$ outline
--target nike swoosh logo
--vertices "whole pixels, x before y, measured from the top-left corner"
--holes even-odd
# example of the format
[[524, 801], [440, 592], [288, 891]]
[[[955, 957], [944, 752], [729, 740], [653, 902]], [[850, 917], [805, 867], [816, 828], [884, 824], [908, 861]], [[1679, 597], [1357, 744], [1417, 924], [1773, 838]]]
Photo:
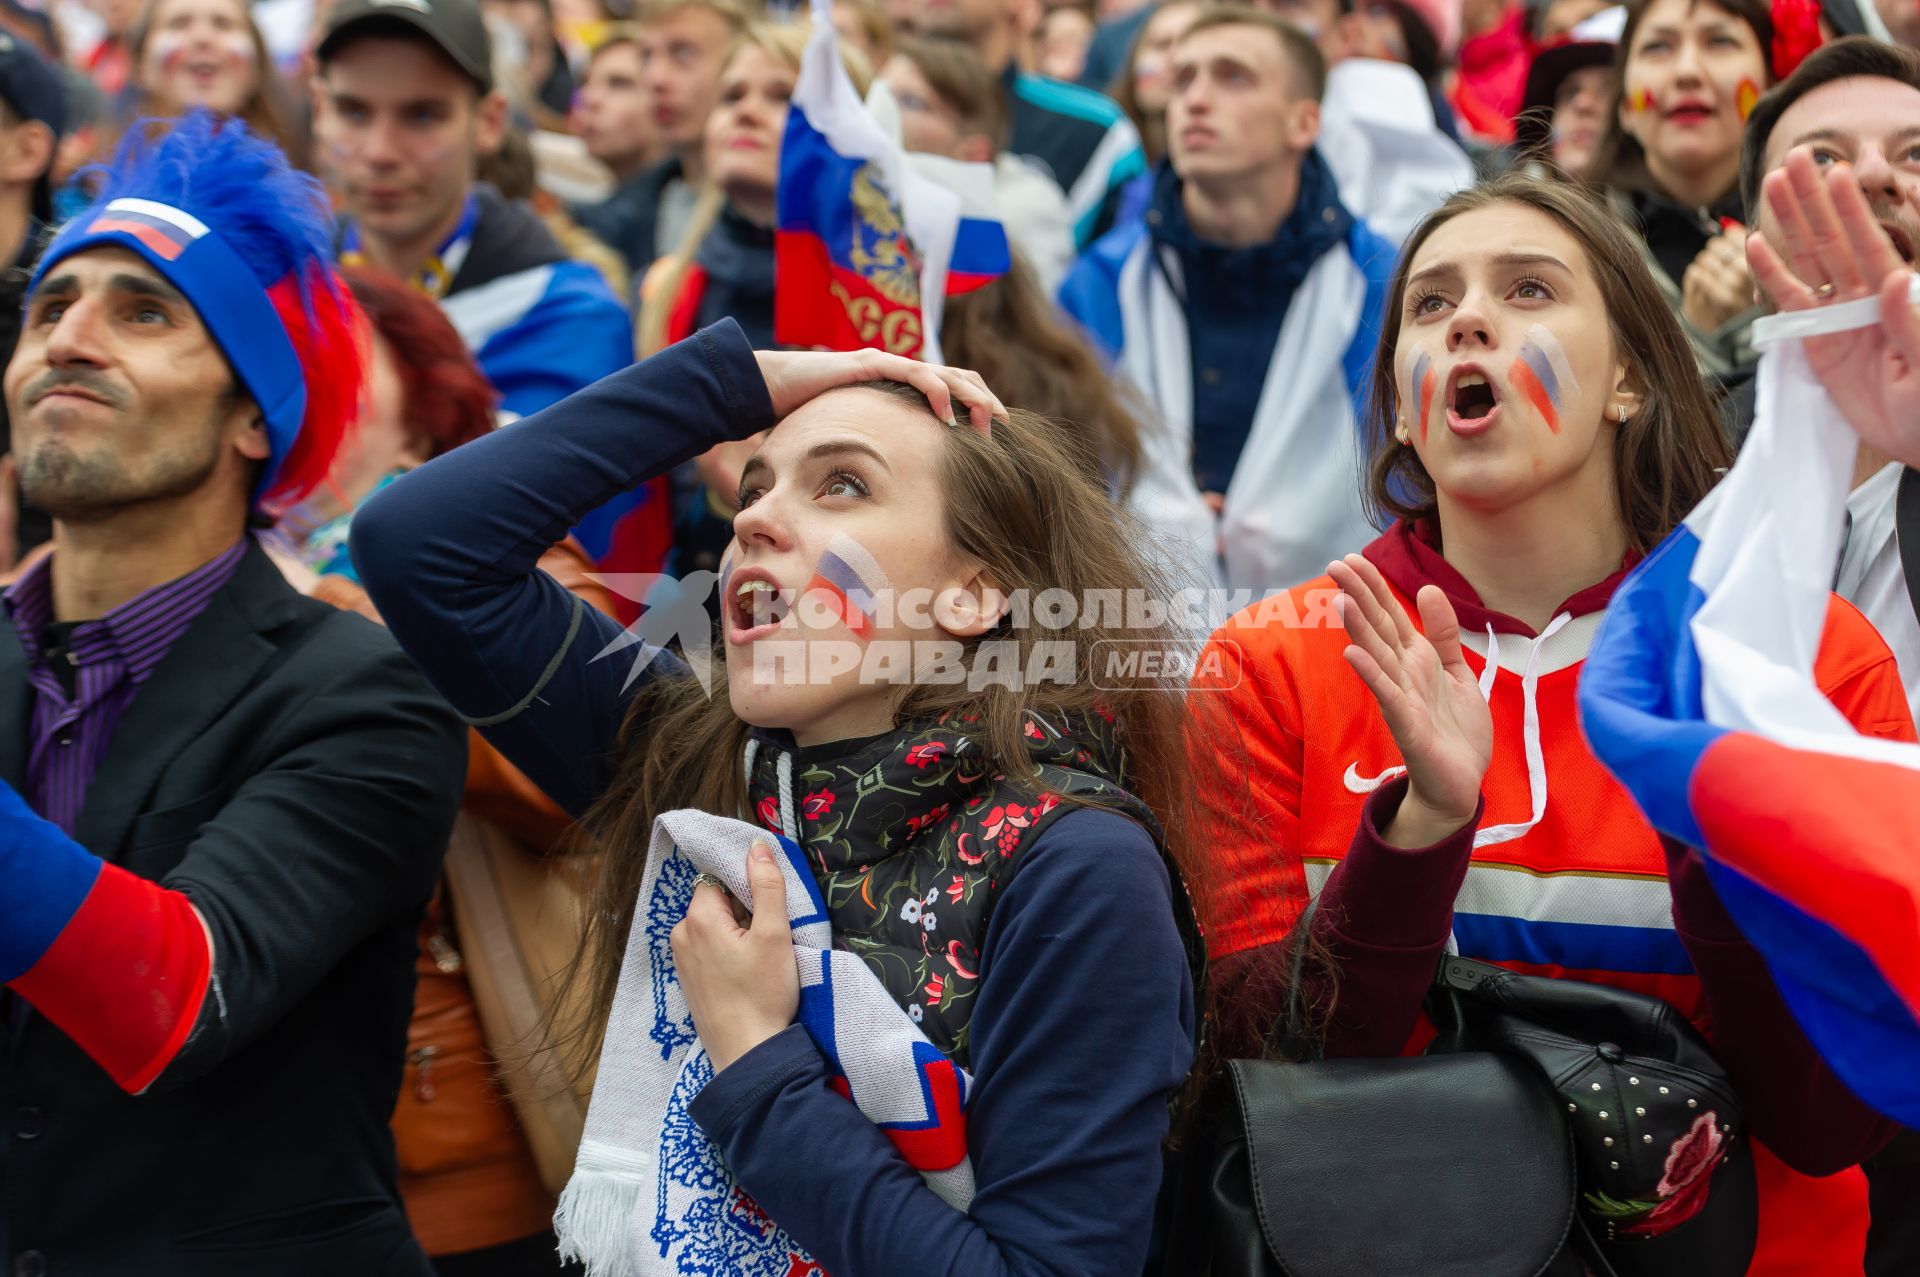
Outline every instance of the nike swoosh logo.
[[1390, 767], [1378, 775], [1370, 778], [1361, 777], [1358, 773], [1356, 764], [1350, 762], [1343, 776], [1343, 783], [1349, 792], [1357, 794], [1370, 793], [1406, 772], [1405, 766]]

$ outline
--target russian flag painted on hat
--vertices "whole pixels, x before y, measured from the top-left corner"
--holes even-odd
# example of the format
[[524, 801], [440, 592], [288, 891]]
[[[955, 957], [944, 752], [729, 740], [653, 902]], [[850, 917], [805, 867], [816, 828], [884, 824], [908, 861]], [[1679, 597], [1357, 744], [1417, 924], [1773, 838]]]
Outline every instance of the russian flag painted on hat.
[[848, 349], [875, 347], [934, 361], [939, 359], [938, 327], [944, 296], [975, 289], [1012, 268], [1006, 234], [991, 210], [992, 175], [989, 166], [948, 164], [966, 175], [937, 181], [919, 156], [910, 159], [862, 102], [840, 59], [827, 0], [813, 0], [813, 25], [783, 137], [777, 197], [775, 335], [781, 343]]
[[1810, 1040], [1849, 1087], [1880, 1112], [1911, 1126], [1920, 1120], [1920, 746], [1859, 736], [1812, 681], [1858, 443], [1811, 372], [1797, 339], [1775, 337], [1761, 365], [1757, 421], [1734, 469], [1715, 492], [1629, 576], [1609, 608], [1580, 680], [1582, 720], [1590, 745], [1663, 833], [1700, 850], [1726, 910], [1764, 956], [1778, 988]]

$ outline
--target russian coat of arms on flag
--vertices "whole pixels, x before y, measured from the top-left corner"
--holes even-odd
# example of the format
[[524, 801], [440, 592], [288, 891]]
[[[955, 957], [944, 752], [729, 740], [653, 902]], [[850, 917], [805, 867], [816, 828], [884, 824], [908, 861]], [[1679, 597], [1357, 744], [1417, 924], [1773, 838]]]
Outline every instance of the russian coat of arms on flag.
[[[777, 194], [775, 336], [780, 343], [845, 350], [871, 347], [929, 360], [938, 360], [938, 325], [944, 297], [974, 289], [1009, 271], [1012, 262], [1003, 226], [983, 206], [993, 198], [990, 168], [905, 154], [863, 104], [839, 57], [826, 2], [816, 0], [812, 33], [791, 103], [782, 144]], [[937, 163], [947, 170], [979, 170], [958, 181], [937, 181], [922, 170]]]

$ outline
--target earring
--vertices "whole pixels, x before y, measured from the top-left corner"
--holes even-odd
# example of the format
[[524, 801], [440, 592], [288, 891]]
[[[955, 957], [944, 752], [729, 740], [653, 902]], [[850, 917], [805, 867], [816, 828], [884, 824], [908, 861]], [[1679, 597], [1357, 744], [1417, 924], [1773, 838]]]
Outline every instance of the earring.
[[1399, 423], [1396, 428], [1394, 437], [1399, 444], [1406, 447], [1410, 442], [1410, 436], [1404, 423]]
[[1629, 420], [1629, 414], [1626, 406], [1623, 404], [1616, 407], [1616, 417], [1618, 424], [1624, 426]]

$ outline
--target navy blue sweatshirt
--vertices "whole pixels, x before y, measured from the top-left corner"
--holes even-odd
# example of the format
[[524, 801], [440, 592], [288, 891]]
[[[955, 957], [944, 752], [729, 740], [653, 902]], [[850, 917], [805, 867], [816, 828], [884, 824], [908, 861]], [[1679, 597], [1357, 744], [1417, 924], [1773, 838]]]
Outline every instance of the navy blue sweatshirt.
[[[1065, 814], [1044, 832], [996, 905], [986, 937], [971, 1040], [975, 1083], [967, 1118], [977, 1191], [966, 1216], [939, 1200], [878, 1129], [829, 1087], [826, 1060], [796, 1025], [750, 1051], [713, 1079], [691, 1110], [748, 1193], [837, 1277], [895, 1277], [906, 1272], [976, 1277], [1141, 1273], [1161, 1174], [1170, 1095], [1191, 1061], [1195, 1010], [1186, 960], [1174, 925], [1168, 877], [1156, 845], [1138, 825], [1113, 813], [1085, 810]], [[435, 686], [509, 758], [570, 812], [583, 813], [608, 783], [619, 729], [634, 689], [622, 690], [632, 650], [593, 659], [620, 630], [536, 569], [537, 558], [588, 510], [724, 440], [743, 438], [774, 423], [771, 402], [745, 336], [728, 320], [546, 410], [439, 458], [390, 485], [355, 514], [353, 559], [385, 622]], [[664, 652], [648, 668], [652, 678], [684, 672]]]

